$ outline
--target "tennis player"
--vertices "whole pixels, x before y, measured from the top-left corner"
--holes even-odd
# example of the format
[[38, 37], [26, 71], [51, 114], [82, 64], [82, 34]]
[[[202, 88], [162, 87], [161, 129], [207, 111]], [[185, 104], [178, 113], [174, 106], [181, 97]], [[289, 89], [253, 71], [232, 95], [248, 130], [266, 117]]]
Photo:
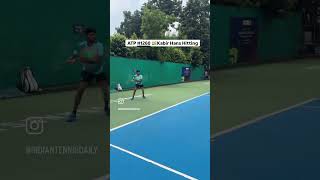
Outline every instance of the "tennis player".
[[135, 87], [133, 92], [133, 96], [132, 96], [131, 100], [134, 100], [134, 97], [137, 89], [141, 89], [142, 91], [143, 98], [145, 98], [144, 92], [143, 77], [140, 73], [140, 70], [137, 70], [135, 76], [134, 74], [133, 80], [135, 83]]
[[108, 82], [107, 83], [108, 78], [105, 72], [106, 71], [104, 59], [104, 48], [102, 44], [96, 40], [96, 30], [92, 28], [87, 28], [86, 31], [87, 40], [80, 43], [73, 53], [73, 56], [68, 59], [66, 63], [73, 64], [79, 61], [82, 65], [81, 79], [80, 82], [79, 87], [75, 96], [74, 104], [72, 112], [68, 117], [67, 122], [72, 122], [77, 120], [77, 111], [81, 101], [82, 96], [86, 89], [89, 85], [89, 83], [95, 80], [98, 83], [102, 90], [105, 105], [104, 109], [107, 114], [109, 114], [109, 105], [108, 101], [109, 97]]

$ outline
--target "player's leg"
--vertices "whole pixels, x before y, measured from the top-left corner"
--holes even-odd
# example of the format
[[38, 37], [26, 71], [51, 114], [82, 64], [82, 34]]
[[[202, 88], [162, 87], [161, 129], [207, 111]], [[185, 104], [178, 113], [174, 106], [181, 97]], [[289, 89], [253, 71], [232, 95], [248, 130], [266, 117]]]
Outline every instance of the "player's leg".
[[137, 86], [135, 86], [134, 89], [133, 94], [131, 100], [133, 100], [134, 99], [137, 88]]
[[83, 93], [85, 92], [85, 90], [88, 86], [88, 82], [82, 81], [81, 81], [78, 89], [75, 96], [73, 109], [71, 114], [70, 115], [67, 120], [68, 122], [72, 122], [76, 120], [77, 116], [77, 111], [81, 101]]
[[73, 113], [76, 113], [81, 102], [81, 101], [83, 94], [88, 86], [88, 82], [82, 81], [81, 81], [75, 97], [75, 100], [73, 109]]
[[109, 98], [110, 98], [109, 91], [109, 86], [106, 80], [101, 80], [103, 81], [99, 81], [99, 85], [102, 91], [104, 103], [104, 110], [108, 115], [110, 111]]
[[141, 87], [143, 98], [147, 98], [145, 96], [144, 90], [144, 86], [142, 84]]
[[72, 112], [69, 117], [68, 116], [67, 122], [72, 122], [76, 120], [77, 116], [77, 112], [79, 105], [80, 105], [83, 94], [88, 86], [90, 81], [90, 75], [84, 72], [82, 72], [81, 75], [81, 80], [75, 96], [73, 109]]
[[102, 73], [98, 75], [97, 76], [96, 78], [102, 91], [104, 103], [104, 110], [108, 115], [110, 112], [110, 105], [109, 100], [110, 98], [109, 85], [107, 76], [103, 73]]

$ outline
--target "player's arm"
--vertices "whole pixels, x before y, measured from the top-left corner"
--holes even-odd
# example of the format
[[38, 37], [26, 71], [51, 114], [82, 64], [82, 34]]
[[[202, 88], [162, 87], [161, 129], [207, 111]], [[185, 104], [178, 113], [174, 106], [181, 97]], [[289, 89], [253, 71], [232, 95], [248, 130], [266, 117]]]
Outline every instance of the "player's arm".
[[137, 81], [135, 77], [136, 76], [133, 76], [132, 81], [135, 82]]
[[74, 50], [73, 55], [68, 58], [66, 62], [69, 64], [73, 64], [76, 63], [76, 62], [79, 57], [78, 51], [76, 50]]
[[79, 44], [74, 50], [73, 53], [73, 55], [68, 58], [67, 63], [72, 64], [77, 63], [75, 62], [80, 61], [81, 63], [88, 64], [93, 64], [95, 63], [94, 60], [87, 58], [82, 56], [80, 52], [81, 52], [81, 49]]
[[104, 47], [100, 42], [97, 47], [97, 54], [93, 59], [93, 61], [97, 64], [101, 64], [104, 59], [106, 56], [104, 56], [108, 53], [106, 53]]
[[82, 63], [87, 64], [95, 64], [96, 62], [97, 61], [87, 58], [77, 55], [72, 55], [74, 56], [69, 57], [67, 61], [67, 63], [72, 64], [76, 63], [78, 60]]
[[80, 55], [79, 60], [80, 62], [86, 64], [96, 64], [97, 63], [94, 57], [92, 60], [91, 58], [81, 57]]

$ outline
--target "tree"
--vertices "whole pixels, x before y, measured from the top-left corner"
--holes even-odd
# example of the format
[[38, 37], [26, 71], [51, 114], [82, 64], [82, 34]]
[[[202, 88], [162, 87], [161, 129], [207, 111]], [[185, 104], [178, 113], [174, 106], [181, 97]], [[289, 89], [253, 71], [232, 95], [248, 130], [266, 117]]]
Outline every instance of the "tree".
[[141, 13], [139, 10], [135, 10], [133, 14], [129, 11], [124, 11], [123, 13], [124, 17], [124, 21], [122, 22], [121, 23], [119, 28], [116, 28], [117, 33], [119, 33], [125, 35], [126, 37], [130, 37], [134, 34], [136, 34], [137, 37], [142, 37], [142, 34], [140, 30], [142, 21], [141, 20]]
[[202, 52], [203, 60], [202, 58], [201, 63], [205, 64], [209, 64], [210, 60], [210, 7], [209, 0], [189, 0], [186, 5], [186, 6], [183, 10], [180, 22], [181, 24], [180, 29], [180, 33], [184, 38], [193, 39], [200, 39], [201, 43], [200, 51]]
[[158, 57], [160, 61], [166, 61], [178, 63], [191, 63], [188, 60], [187, 56], [185, 54], [180, 48], [170, 47], [168, 48], [162, 48], [159, 52], [159, 57]]
[[194, 66], [204, 65], [203, 61], [205, 57], [201, 50], [199, 49], [201, 48], [193, 48], [190, 52], [191, 64]]
[[124, 35], [117, 33], [113, 35], [112, 34], [110, 41], [110, 49], [113, 54], [117, 56], [126, 57], [128, 56], [129, 52], [128, 48], [125, 46], [125, 42], [126, 38]]
[[[146, 59], [147, 57], [147, 50], [146, 48], [132, 47], [128, 47], [129, 51], [129, 55], [128, 56], [132, 58]], [[136, 34], [134, 33], [130, 38], [130, 39], [135, 40], [139, 39], [138, 38]]]
[[160, 38], [164, 37], [166, 31], [168, 27], [168, 25], [175, 21], [175, 18], [172, 16], [170, 16], [159, 10], [155, 9], [150, 9], [146, 7], [143, 8], [142, 19], [141, 32], [143, 33], [143, 37], [149, 39], [153, 39]]
[[163, 12], [168, 15], [171, 15], [176, 17], [180, 17], [182, 10], [182, 0], [150, 0], [144, 5], [150, 9], [157, 9]]

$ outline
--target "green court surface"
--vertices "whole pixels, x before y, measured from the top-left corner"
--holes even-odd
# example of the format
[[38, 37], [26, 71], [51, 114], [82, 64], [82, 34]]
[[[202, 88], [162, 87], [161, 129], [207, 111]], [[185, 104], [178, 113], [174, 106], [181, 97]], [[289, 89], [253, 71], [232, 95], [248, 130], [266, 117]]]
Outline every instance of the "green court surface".
[[203, 94], [210, 92], [210, 85], [209, 81], [197, 81], [195, 82], [183, 83], [179, 84], [169, 85], [150, 88], [145, 89], [146, 99], [143, 99], [141, 95], [142, 94], [141, 90], [137, 90], [136, 95], [137, 96], [134, 100], [130, 100], [132, 96], [133, 91], [126, 91], [114, 93], [111, 94], [111, 119], [110, 128], [115, 128], [145, 116], [169, 107], [184, 101]]
[[320, 85], [319, 81], [320, 73], [320, 59], [302, 59], [289, 62], [285, 62], [270, 64], [266, 64], [228, 69], [214, 71], [214, 79], [212, 82], [214, 85], [213, 95], [214, 99], [212, 108], [212, 112], [211, 135], [244, 123], [259, 117], [302, 102], [312, 98], [320, 98]]
[[[109, 123], [106, 116], [103, 111], [103, 105], [102, 96], [99, 89], [95, 88], [90, 88], [85, 94], [80, 109], [80, 118], [78, 122], [72, 123], [66, 123], [65, 118], [66, 114], [72, 107], [75, 91], [69, 91], [17, 98], [12, 99], [0, 100], [0, 139], [1, 143], [0, 156], [0, 179], [8, 179], [12, 180], [19, 179], [47, 180], [68, 179], [73, 179], [86, 180], [100, 177], [107, 173], [109, 160], [108, 150], [109, 138], [108, 133]], [[34, 117], [39, 117], [44, 124], [42, 133], [38, 135], [30, 134], [30, 132], [41, 132], [37, 126], [30, 128], [28, 122], [37, 118]], [[41, 147], [44, 149], [28, 153], [27, 148], [36, 148]], [[69, 148], [69, 151], [62, 151], [61, 146]], [[71, 148], [78, 148], [78, 151], [72, 151]]]

